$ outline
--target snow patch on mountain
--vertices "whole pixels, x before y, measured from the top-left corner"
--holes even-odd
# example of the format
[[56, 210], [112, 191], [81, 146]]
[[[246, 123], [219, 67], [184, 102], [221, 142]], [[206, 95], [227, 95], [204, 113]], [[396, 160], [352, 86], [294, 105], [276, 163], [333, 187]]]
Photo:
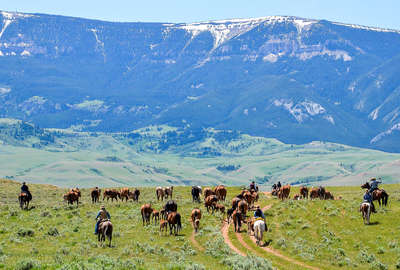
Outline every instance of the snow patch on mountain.
[[98, 30], [93, 28], [89, 30], [93, 33], [96, 40], [96, 51], [98, 51], [102, 54], [104, 63], [106, 62], [106, 57], [104, 45], [104, 41], [103, 43], [99, 38], [98, 34]]
[[376, 120], [377, 119], [379, 115], [379, 111], [381, 107], [380, 105], [379, 107], [378, 107], [371, 112], [368, 117], [369, 118], [373, 120]]
[[373, 27], [360, 25], [354, 24], [349, 24], [337, 22], [332, 22], [333, 24], [343, 26], [350, 27], [356, 29], [372, 31], [379, 32], [387, 32], [400, 34], [400, 30], [396, 30], [383, 28]]
[[108, 111], [109, 106], [106, 106], [104, 101], [95, 99], [97, 100], [86, 100], [80, 103], [69, 106], [76, 110], [82, 110], [92, 112], [104, 112]]
[[370, 144], [373, 144], [379, 141], [386, 136], [392, 135], [391, 134], [395, 131], [400, 131], [400, 123], [396, 123], [398, 124], [393, 125], [390, 129], [380, 133], [372, 139], [370, 140]]
[[332, 116], [326, 114], [326, 109], [321, 105], [317, 103], [307, 100], [296, 104], [291, 100], [281, 99], [277, 99], [272, 102], [277, 107], [282, 107], [286, 110], [300, 123], [311, 117], [319, 115], [323, 115], [323, 118], [333, 124], [335, 123]]

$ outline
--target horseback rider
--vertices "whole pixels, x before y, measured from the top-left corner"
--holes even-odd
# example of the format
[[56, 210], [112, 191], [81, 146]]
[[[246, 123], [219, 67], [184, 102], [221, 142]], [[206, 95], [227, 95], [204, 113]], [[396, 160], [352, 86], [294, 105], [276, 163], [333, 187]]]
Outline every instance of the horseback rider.
[[363, 199], [365, 203], [366, 202], [370, 203], [371, 207], [371, 211], [374, 213], [376, 213], [375, 207], [373, 203], [373, 199], [372, 195], [367, 188], [365, 192]]
[[278, 181], [277, 188], [278, 189], [282, 188], [280, 187], [282, 186], [280, 181]]
[[23, 182], [21, 188], [21, 193], [24, 193], [28, 195], [29, 202], [32, 198], [32, 196], [27, 185], [26, 186], [26, 182]]
[[98, 213], [95, 219], [97, 220], [95, 227], [95, 234], [98, 234], [98, 229], [101, 222], [105, 220], [109, 220], [110, 218], [110, 214], [106, 210], [104, 206], [105, 205], [102, 205], [99, 212]]
[[249, 186], [249, 188], [250, 192], [252, 190], [256, 190], [256, 186], [254, 181], [252, 181]]
[[257, 204], [256, 209], [254, 213], [254, 217], [257, 221], [257, 219], [262, 219], [265, 223], [265, 216], [262, 210], [261, 211], [259, 204], [258, 206]]
[[379, 188], [378, 189], [378, 184], [383, 183], [375, 178], [372, 178], [370, 181], [370, 187], [371, 185], [369, 192], [372, 194], [374, 190], [378, 190]]
[[272, 186], [272, 190], [274, 190], [278, 187], [277, 186], [275, 182]]

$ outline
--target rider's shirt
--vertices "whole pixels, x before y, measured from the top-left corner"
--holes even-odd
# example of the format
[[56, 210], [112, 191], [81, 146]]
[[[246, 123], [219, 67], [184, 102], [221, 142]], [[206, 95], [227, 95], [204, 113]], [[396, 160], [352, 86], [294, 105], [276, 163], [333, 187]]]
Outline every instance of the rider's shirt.
[[363, 201], [372, 202], [372, 197], [370, 193], [366, 193], [363, 198], [365, 200]]
[[378, 184], [382, 182], [381, 181], [375, 180], [370, 182], [372, 183], [369, 185], [371, 185], [371, 189], [378, 189]]
[[110, 214], [106, 211], [104, 210], [100, 210], [97, 215], [96, 218], [96, 219], [99, 218], [102, 220], [106, 219], [110, 219]]
[[264, 214], [261, 210], [259, 211], [256, 210], [254, 214], [254, 217], [257, 218], [261, 217], [261, 218], [265, 219], [265, 215]]

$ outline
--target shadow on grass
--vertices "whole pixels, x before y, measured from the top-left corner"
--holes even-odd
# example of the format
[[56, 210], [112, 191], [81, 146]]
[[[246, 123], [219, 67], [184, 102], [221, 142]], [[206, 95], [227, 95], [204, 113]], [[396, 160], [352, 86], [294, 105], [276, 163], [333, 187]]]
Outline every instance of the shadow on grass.
[[369, 225], [371, 226], [378, 225], [381, 223], [378, 221], [373, 221], [375, 222], [370, 222]]

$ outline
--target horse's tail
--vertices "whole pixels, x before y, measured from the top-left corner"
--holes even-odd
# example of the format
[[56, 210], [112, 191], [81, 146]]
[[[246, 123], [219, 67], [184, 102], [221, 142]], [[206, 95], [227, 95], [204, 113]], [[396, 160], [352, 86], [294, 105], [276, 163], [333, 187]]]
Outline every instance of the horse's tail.
[[389, 195], [385, 192], [387, 191], [383, 191], [384, 196], [383, 199], [383, 203], [386, 207], [387, 205]]

